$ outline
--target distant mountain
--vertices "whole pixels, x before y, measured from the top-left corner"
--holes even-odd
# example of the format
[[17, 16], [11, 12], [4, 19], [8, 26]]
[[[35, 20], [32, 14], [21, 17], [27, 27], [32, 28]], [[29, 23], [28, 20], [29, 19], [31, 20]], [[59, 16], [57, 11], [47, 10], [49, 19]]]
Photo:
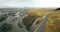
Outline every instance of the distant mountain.
[[60, 10], [60, 8], [56, 8], [58, 9], [55, 9], [55, 11]]
[[28, 9], [26, 8], [0, 8], [0, 12], [13, 12], [22, 11], [26, 11]]

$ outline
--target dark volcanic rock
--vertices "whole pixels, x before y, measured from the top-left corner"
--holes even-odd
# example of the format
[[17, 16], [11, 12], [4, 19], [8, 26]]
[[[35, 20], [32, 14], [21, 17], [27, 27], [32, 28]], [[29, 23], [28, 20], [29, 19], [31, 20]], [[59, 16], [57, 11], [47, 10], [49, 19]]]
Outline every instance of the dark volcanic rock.
[[23, 19], [24, 26], [25, 24], [28, 30], [29, 26], [30, 28], [32, 24], [36, 19], [36, 18], [30, 15], [26, 17]]
[[1, 15], [0, 18], [0, 22], [1, 22], [7, 19], [8, 16], [5, 14], [3, 15]]
[[0, 28], [0, 32], [6, 32], [11, 30], [12, 29], [12, 25], [7, 23], [3, 24]]

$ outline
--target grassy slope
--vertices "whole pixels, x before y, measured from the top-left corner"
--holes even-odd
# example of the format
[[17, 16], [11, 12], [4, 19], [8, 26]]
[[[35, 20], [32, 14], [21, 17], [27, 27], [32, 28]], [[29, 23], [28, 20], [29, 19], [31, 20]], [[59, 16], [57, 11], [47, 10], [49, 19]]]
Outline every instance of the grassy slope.
[[60, 24], [59, 26], [60, 22], [59, 24], [60, 20], [60, 12], [52, 10], [53, 9], [43, 9], [37, 10], [39, 9], [33, 9], [35, 10], [30, 10], [27, 12], [35, 17], [41, 17], [47, 14], [48, 13], [49, 14], [53, 14], [49, 16], [49, 19], [47, 23], [45, 24], [47, 24], [46, 27], [45, 32], [49, 32], [47, 31], [53, 32], [57, 32], [60, 28]]

